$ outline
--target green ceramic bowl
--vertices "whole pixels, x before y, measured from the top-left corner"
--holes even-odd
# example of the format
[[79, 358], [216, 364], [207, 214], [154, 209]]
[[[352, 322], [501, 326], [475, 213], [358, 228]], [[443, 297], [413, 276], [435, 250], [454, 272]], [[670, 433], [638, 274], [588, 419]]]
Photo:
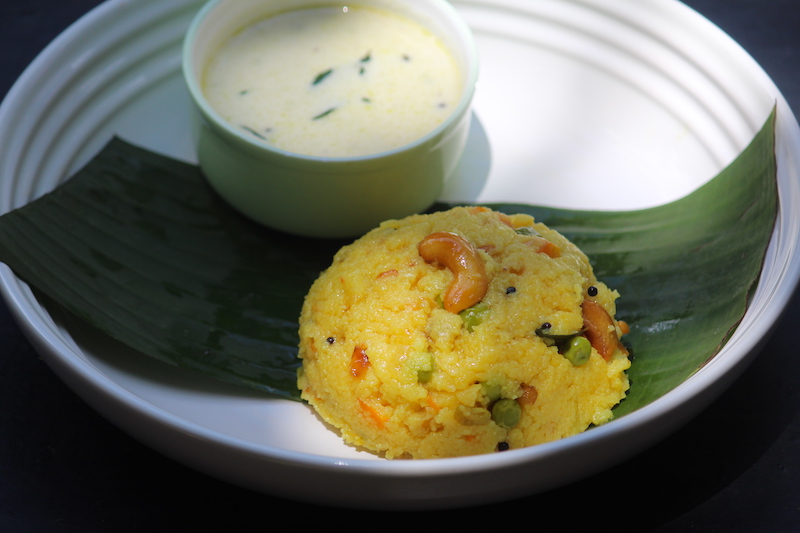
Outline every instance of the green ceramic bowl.
[[250, 24], [267, 16], [302, 7], [343, 4], [327, 0], [211, 0], [198, 14], [187, 32], [183, 49], [183, 74], [194, 104], [194, 131], [199, 165], [210, 183], [227, 202], [249, 217], [268, 226], [294, 234], [317, 237], [352, 237], [362, 234], [387, 219], [403, 217], [426, 209], [439, 197], [444, 185], [454, 172], [461, 157], [468, 136], [471, 103], [478, 74], [477, 52], [471, 31], [446, 0], [359, 0], [358, 4], [399, 12], [423, 25], [440, 38], [453, 54], [462, 72], [463, 88], [461, 99], [448, 119], [431, 132], [411, 143], [393, 150], [359, 157], [317, 157], [288, 152], [262, 142], [224, 120], [208, 103], [202, 91], [200, 78], [210, 55], [232, 34]]

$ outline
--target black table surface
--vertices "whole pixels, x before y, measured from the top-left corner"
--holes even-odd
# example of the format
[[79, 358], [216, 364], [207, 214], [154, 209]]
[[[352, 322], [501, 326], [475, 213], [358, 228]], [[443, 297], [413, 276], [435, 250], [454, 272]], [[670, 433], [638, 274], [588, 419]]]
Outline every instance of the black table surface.
[[[442, 526], [426, 522], [432, 518], [445, 518], [458, 528], [483, 515], [495, 519], [494, 528], [523, 527], [530, 531], [620, 529], [628, 532], [707, 531], [800, 532], [800, 354], [795, 332], [800, 320], [800, 295], [794, 294], [780, 323], [757, 359], [727, 391], [692, 421], [653, 447], [622, 464], [583, 481], [539, 495], [467, 509], [405, 513], [387, 513], [326, 508], [263, 495], [213, 479], [181, 465], [140, 444], [93, 411], [56, 377], [27, 341], [4, 305], [0, 301], [0, 532], [182, 531], [199, 528], [232, 531], [286, 527], [284, 515], [292, 520], [290, 527], [305, 528], [344, 521], [342, 527], [382, 528], [384, 515], [404, 527]], [[725, 30], [762, 65], [795, 110], [800, 109], [800, 0], [686, 0], [687, 4]], [[4, 0], [0, 4], [0, 96], [4, 96], [27, 65], [60, 32], [100, 2], [95, 0]], [[638, 0], [605, 0], [609, 2], [634, 2]]]

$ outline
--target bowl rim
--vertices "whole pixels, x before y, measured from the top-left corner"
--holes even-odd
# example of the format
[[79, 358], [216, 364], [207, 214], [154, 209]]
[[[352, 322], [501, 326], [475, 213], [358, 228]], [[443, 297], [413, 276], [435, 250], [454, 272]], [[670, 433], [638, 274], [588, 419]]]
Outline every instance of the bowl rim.
[[[446, 120], [424, 135], [411, 142], [392, 149], [365, 155], [340, 157], [334, 156], [314, 156], [290, 151], [259, 141], [237, 129], [222, 117], [206, 99], [199, 82], [200, 75], [195, 67], [194, 55], [198, 34], [217, 8], [222, 4], [232, 0], [209, 0], [202, 7], [193, 19], [184, 37], [181, 53], [181, 65], [182, 75], [191, 99], [208, 122], [254, 151], [305, 161], [344, 163], [373, 161], [409, 151], [434, 141], [458, 122], [470, 110], [479, 74], [479, 56], [476, 43], [471, 29], [452, 5], [445, 0], [427, 0], [423, 4], [445, 15], [447, 20], [452, 23], [458, 41], [462, 46], [467, 69], [463, 77], [461, 98]], [[297, 7], [299, 9], [342, 4], [334, 0], [311, 0]], [[356, 5], [371, 4], [374, 0], [357, 0]], [[406, 0], [403, 5], [420, 4], [412, 0]], [[286, 10], [275, 13], [280, 14]]]

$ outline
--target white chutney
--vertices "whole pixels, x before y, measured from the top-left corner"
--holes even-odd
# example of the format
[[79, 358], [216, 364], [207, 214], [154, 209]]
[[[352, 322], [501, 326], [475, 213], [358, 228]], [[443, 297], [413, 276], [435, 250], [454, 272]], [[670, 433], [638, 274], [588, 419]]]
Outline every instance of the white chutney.
[[447, 119], [457, 106], [463, 90], [463, 78], [454, 58], [438, 38], [417, 22], [384, 10], [355, 6], [342, 7], [313, 7], [280, 13], [247, 26], [229, 39], [213, 54], [204, 74], [203, 90], [208, 101], [224, 120], [260, 141], [289, 152], [319, 157], [355, 157], [375, 154], [399, 148], [425, 136]]

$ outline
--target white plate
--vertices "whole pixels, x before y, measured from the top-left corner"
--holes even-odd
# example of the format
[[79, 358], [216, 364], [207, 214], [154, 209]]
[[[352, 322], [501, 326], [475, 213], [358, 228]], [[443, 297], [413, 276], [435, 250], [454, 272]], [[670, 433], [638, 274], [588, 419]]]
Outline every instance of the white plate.
[[[62, 379], [93, 407], [136, 438], [178, 461], [230, 482], [277, 495], [326, 504], [386, 508], [432, 508], [484, 503], [554, 488], [612, 466], [657, 441], [702, 409], [736, 377], [755, 353], [786, 304], [799, 277], [798, 230], [800, 129], [781, 94], [757, 64], [722, 32], [685, 6], [673, 0], [463, 0], [452, 2], [475, 30], [482, 61], [470, 147], [459, 178], [445, 195], [450, 200], [514, 201], [574, 208], [627, 209], [661, 204], [684, 195], [714, 176], [748, 144], [777, 102], [777, 154], [782, 207], [760, 284], [743, 322], [718, 357], [670, 393], [640, 410], [584, 434], [548, 444], [486, 456], [426, 461], [386, 461], [346, 446], [302, 404], [264, 398], [183, 372], [141, 357], [79, 325], [70, 324], [42, 303], [6, 266], [0, 267], [0, 282], [6, 301], [36, 348]], [[195, 161], [188, 130], [188, 99], [179, 74], [181, 38], [200, 0], [111, 0], [82, 18], [45, 49], [13, 87], [0, 108], [0, 213], [9, 211], [54, 188], [93, 156], [113, 135], [178, 158]]]

